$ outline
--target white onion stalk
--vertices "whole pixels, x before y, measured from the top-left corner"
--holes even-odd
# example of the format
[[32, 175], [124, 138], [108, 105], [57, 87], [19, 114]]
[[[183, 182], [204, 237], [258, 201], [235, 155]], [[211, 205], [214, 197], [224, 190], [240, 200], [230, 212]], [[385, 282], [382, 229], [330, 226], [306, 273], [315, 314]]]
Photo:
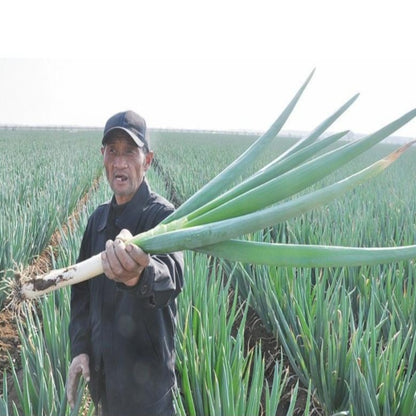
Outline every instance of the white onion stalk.
[[[187, 201], [176, 211], [153, 229], [133, 237], [129, 242], [137, 245], [150, 254], [159, 254], [189, 249], [240, 261], [264, 262], [264, 264], [283, 265], [282, 247], [274, 245], [246, 245], [242, 248], [241, 243], [232, 240], [245, 234], [257, 231], [327, 203], [383, 171], [401, 155], [412, 143], [406, 145], [379, 161], [347, 178], [319, 190], [294, 198], [286, 203], [280, 201], [310, 186], [381, 141], [416, 116], [416, 108], [371, 135], [316, 157], [316, 152], [341, 137], [344, 133], [335, 136], [318, 145], [317, 138], [356, 98], [350, 100], [316, 129], [312, 134], [271, 163], [250, 177], [230, 189], [230, 184], [245, 171], [249, 163], [257, 157], [260, 151], [264, 151], [290, 114], [309, 80], [310, 76], [288, 106], [268, 131], [228, 167]], [[87, 280], [103, 273], [100, 253], [89, 259], [66, 268], [52, 271], [44, 275], [18, 280], [15, 285], [15, 300], [33, 299], [57, 289]], [[331, 265], [349, 265], [351, 255], [340, 255], [340, 248], [314, 246], [314, 250], [322, 251], [328, 260], [333, 254]], [[304, 246], [299, 246], [298, 255], [294, 247], [290, 248], [291, 265], [313, 266], [313, 256], [308, 256]], [[380, 260], [379, 251], [356, 248], [344, 248], [352, 251], [355, 257], [360, 250], [360, 264], [371, 264]], [[412, 247], [405, 250], [390, 249], [391, 262], [395, 259], [395, 252], [400, 260], [414, 258], [416, 247]], [[247, 250], [257, 254], [249, 257]], [[322, 265], [318, 256], [316, 265]], [[305, 256], [310, 259], [305, 264]]]
[[21, 284], [19, 297], [23, 299], [32, 299], [43, 295], [59, 288], [62, 288], [66, 286], [76, 284], [97, 276], [103, 273], [103, 269], [101, 259], [101, 253], [100, 253], [74, 265], [64, 268], [53, 270], [42, 276], [38, 276], [27, 280]]

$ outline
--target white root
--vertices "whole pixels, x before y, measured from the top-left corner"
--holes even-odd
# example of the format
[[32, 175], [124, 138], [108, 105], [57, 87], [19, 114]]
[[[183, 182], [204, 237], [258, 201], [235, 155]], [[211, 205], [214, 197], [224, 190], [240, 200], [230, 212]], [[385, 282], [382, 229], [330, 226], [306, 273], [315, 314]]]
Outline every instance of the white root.
[[35, 299], [45, 294], [63, 287], [84, 281], [103, 273], [103, 269], [101, 259], [101, 254], [98, 254], [86, 260], [66, 268], [53, 270], [45, 275], [35, 277], [27, 281], [21, 282], [20, 294], [22, 299]]

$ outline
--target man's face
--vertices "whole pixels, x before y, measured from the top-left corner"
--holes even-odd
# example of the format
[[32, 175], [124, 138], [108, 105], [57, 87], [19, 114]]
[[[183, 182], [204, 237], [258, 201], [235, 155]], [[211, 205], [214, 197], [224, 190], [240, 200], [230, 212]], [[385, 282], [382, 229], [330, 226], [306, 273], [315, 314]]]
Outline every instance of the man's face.
[[120, 132], [116, 132], [106, 143], [101, 149], [107, 178], [110, 186], [114, 193], [117, 204], [122, 204], [131, 200], [142, 182], [146, 172], [152, 162], [153, 156], [153, 152], [144, 153], [127, 134]]

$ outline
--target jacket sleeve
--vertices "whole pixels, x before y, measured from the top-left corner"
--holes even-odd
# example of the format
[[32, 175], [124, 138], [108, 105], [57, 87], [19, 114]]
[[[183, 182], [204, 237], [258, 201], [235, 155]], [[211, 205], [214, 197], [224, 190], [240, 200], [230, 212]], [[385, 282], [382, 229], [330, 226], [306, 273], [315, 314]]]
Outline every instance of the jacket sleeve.
[[176, 252], [171, 254], [163, 255], [151, 256], [150, 264], [145, 268], [137, 285], [132, 287], [129, 287], [121, 283], [117, 283], [118, 288], [140, 298], [150, 307], [162, 307], [166, 305], [181, 292], [183, 285], [183, 252]]
[[[71, 359], [82, 353], [90, 354], [91, 349], [90, 346], [89, 312], [89, 301], [90, 297], [89, 292], [90, 288], [89, 281], [85, 281], [72, 286], [71, 287], [71, 313], [69, 326], [69, 330], [71, 349]], [[90, 230], [90, 224], [88, 224], [83, 236], [79, 256], [77, 262], [82, 261], [89, 257], [88, 237]]]

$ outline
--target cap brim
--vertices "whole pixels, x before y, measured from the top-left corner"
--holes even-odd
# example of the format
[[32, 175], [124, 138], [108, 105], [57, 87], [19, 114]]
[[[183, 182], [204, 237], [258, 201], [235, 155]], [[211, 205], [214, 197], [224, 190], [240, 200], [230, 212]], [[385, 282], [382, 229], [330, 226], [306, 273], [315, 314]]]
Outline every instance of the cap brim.
[[145, 144], [136, 134], [129, 130], [123, 127], [118, 126], [112, 128], [107, 131], [105, 136], [103, 137], [102, 142], [104, 144], [108, 137], [110, 133], [116, 130], [122, 130], [128, 134], [133, 140], [137, 145], [139, 147], [143, 147], [146, 145]]

